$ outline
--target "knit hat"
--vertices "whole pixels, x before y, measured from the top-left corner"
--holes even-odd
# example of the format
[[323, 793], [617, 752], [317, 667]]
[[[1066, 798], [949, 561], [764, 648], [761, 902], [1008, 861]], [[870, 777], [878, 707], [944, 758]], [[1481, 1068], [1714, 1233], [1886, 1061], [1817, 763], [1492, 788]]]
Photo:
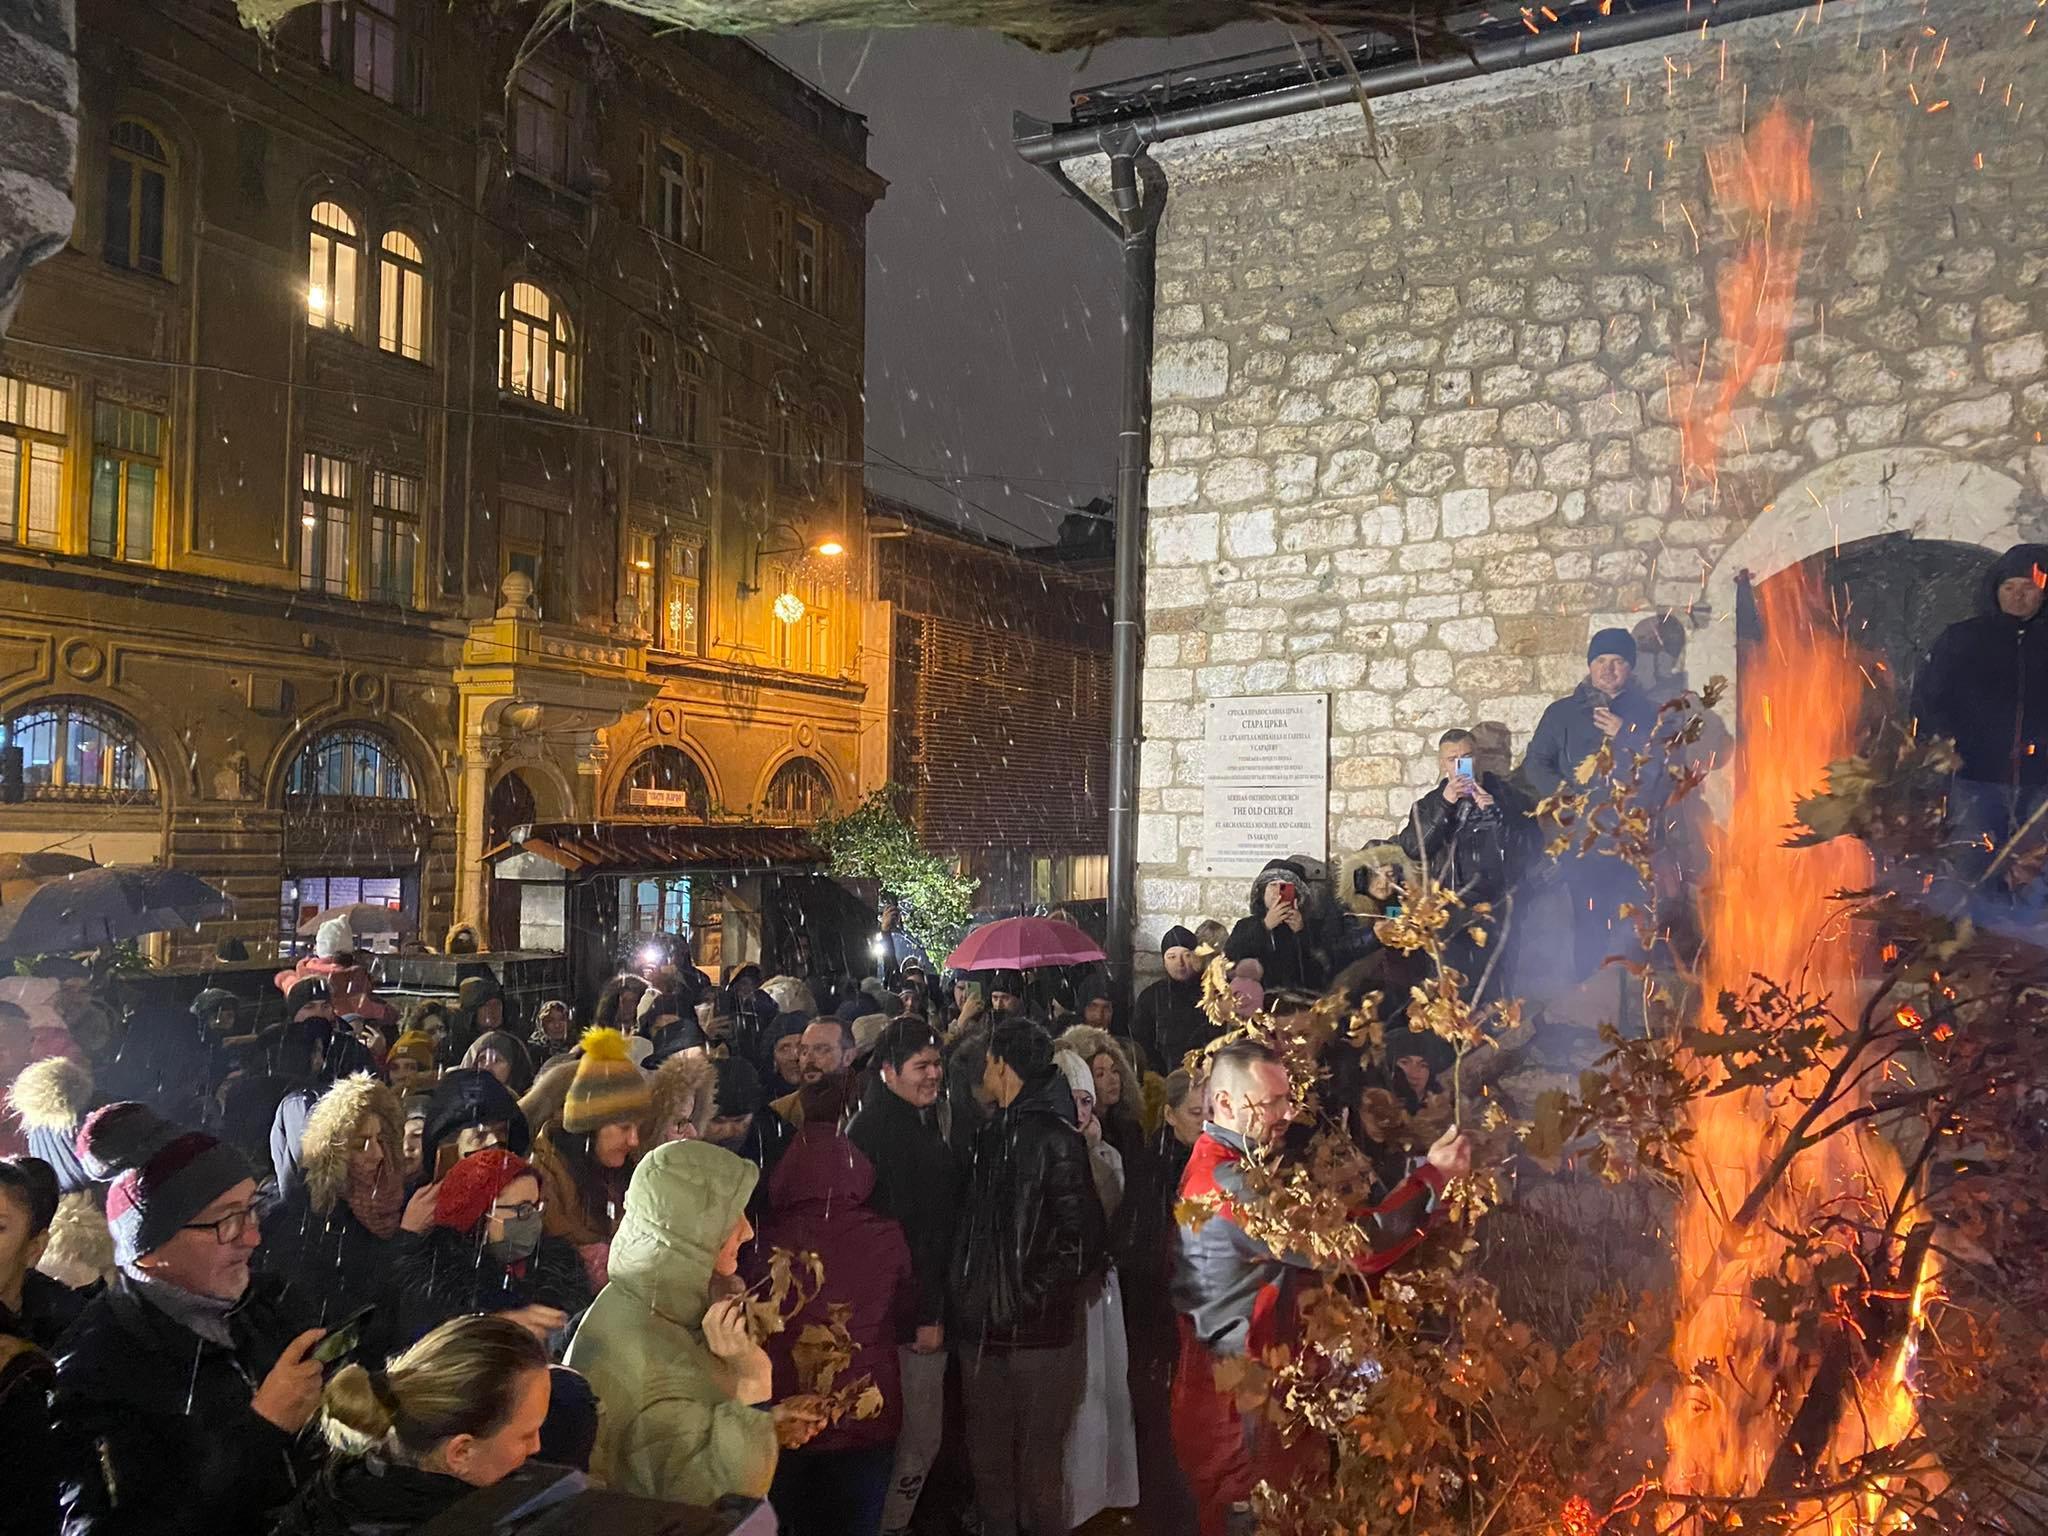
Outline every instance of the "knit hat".
[[285, 1000], [285, 1016], [287, 1021], [295, 1019], [304, 1008], [329, 1001], [329, 991], [326, 983], [321, 977], [306, 977], [293, 984], [287, 992]]
[[116, 1262], [124, 1267], [163, 1246], [221, 1195], [253, 1176], [236, 1149], [206, 1133], [182, 1129], [165, 1121], [141, 1103], [122, 1101], [94, 1110], [80, 1126], [76, 1146], [85, 1171], [96, 1180], [110, 1181], [105, 1214], [114, 1241]]
[[434, 1066], [435, 1046], [432, 1037], [422, 1030], [412, 1029], [401, 1033], [387, 1052], [387, 1060], [404, 1059], [412, 1061], [423, 1071], [432, 1071]]
[[530, 1162], [502, 1148], [487, 1148], [461, 1159], [439, 1183], [435, 1199], [434, 1225], [466, 1232], [476, 1227], [505, 1188], [522, 1176], [538, 1177]]
[[202, 1020], [209, 1019], [223, 1008], [239, 1005], [237, 994], [222, 988], [210, 987], [201, 990], [192, 1001], [189, 1010], [194, 1017]]
[[1065, 1078], [1071, 1091], [1086, 1094], [1092, 1099], [1096, 1091], [1092, 1071], [1087, 1063], [1076, 1053], [1070, 1050], [1062, 1049], [1055, 1052], [1054, 1064]]
[[561, 1124], [571, 1133], [591, 1132], [608, 1123], [643, 1121], [650, 1112], [652, 1100], [648, 1082], [629, 1056], [625, 1037], [615, 1028], [588, 1029], [580, 1041], [582, 1054], [564, 1104]]
[[457, 989], [457, 1004], [459, 1008], [473, 1012], [489, 1000], [503, 998], [502, 988], [494, 976], [486, 975], [471, 975], [460, 982]]
[[1160, 948], [1162, 956], [1169, 950], [1176, 948], [1183, 948], [1192, 951], [1199, 947], [1199, 942], [1195, 934], [1185, 926], [1176, 925], [1167, 929], [1162, 936]]
[[345, 915], [331, 919], [319, 925], [315, 940], [315, 956], [322, 959], [333, 959], [352, 955], [357, 947], [351, 925]]
[[506, 1143], [513, 1152], [523, 1154], [529, 1146], [530, 1127], [517, 1098], [490, 1073], [471, 1068], [446, 1071], [434, 1088], [424, 1135], [424, 1154], [430, 1170], [436, 1160], [440, 1144], [470, 1125], [506, 1124]]
[[1016, 970], [1002, 969], [994, 972], [989, 981], [989, 989], [991, 993], [1000, 992], [1013, 996], [1022, 996], [1024, 991], [1024, 980], [1021, 972]]
[[1594, 633], [1588, 645], [1586, 658], [1589, 663], [1602, 656], [1617, 656], [1633, 667], [1638, 659], [1638, 649], [1635, 639], [1627, 630], [1617, 627], [1609, 627]]
[[93, 1078], [88, 1066], [64, 1056], [50, 1056], [33, 1061], [18, 1074], [6, 1095], [7, 1103], [22, 1124], [30, 1153], [48, 1163], [56, 1173], [61, 1193], [68, 1194], [92, 1187], [75, 1147], [78, 1127], [93, 1099]]

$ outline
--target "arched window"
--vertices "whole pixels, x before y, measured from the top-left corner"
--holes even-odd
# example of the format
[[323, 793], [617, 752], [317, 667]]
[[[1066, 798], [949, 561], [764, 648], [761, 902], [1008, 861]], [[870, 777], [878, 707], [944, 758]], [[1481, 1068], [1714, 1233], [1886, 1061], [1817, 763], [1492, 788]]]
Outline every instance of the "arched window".
[[674, 746], [661, 745], [650, 748], [634, 761], [627, 775], [624, 794], [624, 810], [657, 813], [676, 819], [700, 822], [709, 820], [710, 795], [703, 772], [687, 753]]
[[576, 410], [578, 393], [574, 332], [569, 314], [543, 288], [523, 280], [509, 285], [501, 300], [501, 389], [565, 412]]
[[141, 803], [154, 802], [158, 787], [152, 766], [131, 725], [115, 713], [81, 702], [61, 701], [30, 706], [9, 717], [0, 733], [0, 744], [21, 748], [23, 756], [23, 783], [31, 799], [83, 799]]
[[830, 812], [833, 800], [830, 780], [819, 764], [809, 758], [796, 757], [783, 764], [772, 777], [766, 790], [764, 810], [771, 824], [792, 826], [809, 825]]
[[392, 230], [384, 235], [380, 244], [379, 290], [379, 346], [383, 351], [414, 361], [424, 361], [428, 298], [425, 263], [420, 246], [408, 234]]
[[116, 122], [110, 130], [106, 178], [103, 256], [109, 264], [157, 276], [166, 273], [166, 227], [172, 181], [169, 155], [157, 134], [139, 121], [127, 119]]
[[302, 800], [350, 799], [412, 802], [417, 798], [409, 770], [394, 748], [383, 739], [361, 730], [337, 730], [318, 735], [301, 752], [288, 771], [286, 796]]
[[359, 258], [361, 254], [361, 239], [356, 221], [341, 205], [330, 201], [321, 201], [312, 208], [309, 221], [309, 263], [307, 310], [309, 325], [351, 334], [356, 330]]

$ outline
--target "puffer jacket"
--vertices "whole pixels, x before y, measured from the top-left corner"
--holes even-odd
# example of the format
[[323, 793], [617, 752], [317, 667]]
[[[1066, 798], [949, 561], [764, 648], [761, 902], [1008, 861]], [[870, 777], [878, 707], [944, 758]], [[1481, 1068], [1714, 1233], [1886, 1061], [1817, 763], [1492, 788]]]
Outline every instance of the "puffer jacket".
[[709, 1351], [701, 1322], [712, 1299], [715, 1260], [745, 1210], [758, 1175], [750, 1163], [701, 1140], [663, 1144], [641, 1161], [629, 1186], [624, 1217], [611, 1245], [609, 1281], [579, 1327], [565, 1363], [585, 1376], [605, 1407], [591, 1473], [613, 1489], [640, 1496], [709, 1505], [730, 1494], [763, 1499], [772, 1483], [779, 1452], [771, 1413], [737, 1399], [734, 1369]]
[[274, 1536], [407, 1536], [478, 1490], [452, 1476], [394, 1464], [374, 1455], [339, 1459], [310, 1480], [279, 1520]]
[[269, 1531], [269, 1514], [290, 1500], [314, 1466], [310, 1445], [261, 1419], [252, 1409], [252, 1394], [305, 1323], [287, 1305], [274, 1282], [258, 1276], [228, 1317], [233, 1349], [203, 1340], [136, 1292], [123, 1276], [91, 1305], [66, 1337], [57, 1359], [56, 1434], [73, 1449], [61, 1474], [60, 1498], [65, 1536], [255, 1536]]
[[375, 1346], [387, 1355], [409, 1346], [441, 1323], [469, 1314], [509, 1311], [536, 1304], [557, 1308], [573, 1320], [590, 1304], [591, 1293], [583, 1264], [572, 1247], [557, 1238], [544, 1236], [531, 1257], [511, 1267], [484, 1252], [481, 1221], [477, 1229], [465, 1232], [437, 1225], [422, 1237], [404, 1242], [394, 1257], [370, 1332]]
[[833, 1307], [843, 1305], [854, 1354], [834, 1385], [868, 1376], [883, 1395], [883, 1410], [872, 1419], [846, 1418], [817, 1434], [805, 1449], [816, 1452], [868, 1449], [893, 1444], [900, 1430], [901, 1412], [897, 1343], [908, 1334], [917, 1306], [917, 1286], [903, 1228], [868, 1205], [877, 1177], [868, 1157], [831, 1121], [810, 1122], [794, 1136], [770, 1179], [769, 1207], [746, 1279], [757, 1282], [766, 1272], [765, 1255], [776, 1249], [819, 1254], [825, 1265], [822, 1289], [764, 1345], [773, 1363], [775, 1396], [780, 1399], [804, 1391], [792, 1353], [806, 1325], [826, 1322]]
[[319, 1097], [308, 1114], [299, 1144], [298, 1174], [289, 1193], [264, 1222], [263, 1241], [253, 1260], [254, 1268], [277, 1277], [317, 1325], [326, 1326], [383, 1295], [399, 1257], [420, 1239], [403, 1231], [381, 1238], [358, 1218], [347, 1201], [350, 1159], [366, 1118], [373, 1120], [383, 1149], [387, 1176], [403, 1187], [401, 1104], [392, 1089], [367, 1073], [338, 1080]]
[[1094, 1185], [1086, 1143], [1073, 1124], [1073, 1098], [1065, 1076], [1054, 1068], [1026, 1086], [1009, 1106], [996, 1112], [975, 1134], [968, 1162], [966, 1192], [951, 1265], [952, 1338], [964, 1346], [994, 1350], [1065, 1347], [1071, 1340], [1083, 1290], [1103, 1275], [1108, 1259], [1107, 1222]]

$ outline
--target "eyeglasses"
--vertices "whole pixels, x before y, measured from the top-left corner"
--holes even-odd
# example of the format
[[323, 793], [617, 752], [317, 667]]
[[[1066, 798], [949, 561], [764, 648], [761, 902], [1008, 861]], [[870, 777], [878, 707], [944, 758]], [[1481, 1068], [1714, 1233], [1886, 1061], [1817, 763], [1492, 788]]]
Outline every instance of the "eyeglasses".
[[259, 1227], [274, 1205], [274, 1201], [259, 1198], [246, 1206], [229, 1212], [214, 1221], [187, 1223], [182, 1230], [211, 1230], [218, 1245], [227, 1245], [239, 1241], [253, 1221]]
[[545, 1208], [544, 1201], [525, 1201], [515, 1205], [495, 1204], [491, 1207], [492, 1214], [504, 1220], [528, 1220], [541, 1215]]

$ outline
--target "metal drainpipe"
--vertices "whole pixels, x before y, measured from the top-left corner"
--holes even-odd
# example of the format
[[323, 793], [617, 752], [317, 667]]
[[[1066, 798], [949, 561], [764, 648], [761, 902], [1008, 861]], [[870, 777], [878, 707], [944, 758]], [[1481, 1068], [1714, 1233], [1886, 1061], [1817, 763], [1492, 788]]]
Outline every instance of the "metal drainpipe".
[[1149, 157], [1135, 123], [1109, 125], [1093, 136], [1089, 150], [1109, 160], [1111, 211], [1106, 210], [1068, 178], [1057, 162], [1040, 165], [1118, 240], [1122, 251], [1124, 336], [1122, 394], [1115, 501], [1115, 570], [1113, 622], [1107, 914], [1105, 947], [1112, 990], [1128, 999], [1132, 977], [1139, 700], [1143, 637], [1144, 505], [1149, 449], [1151, 352], [1155, 293], [1156, 234], [1167, 196], [1166, 179]]

